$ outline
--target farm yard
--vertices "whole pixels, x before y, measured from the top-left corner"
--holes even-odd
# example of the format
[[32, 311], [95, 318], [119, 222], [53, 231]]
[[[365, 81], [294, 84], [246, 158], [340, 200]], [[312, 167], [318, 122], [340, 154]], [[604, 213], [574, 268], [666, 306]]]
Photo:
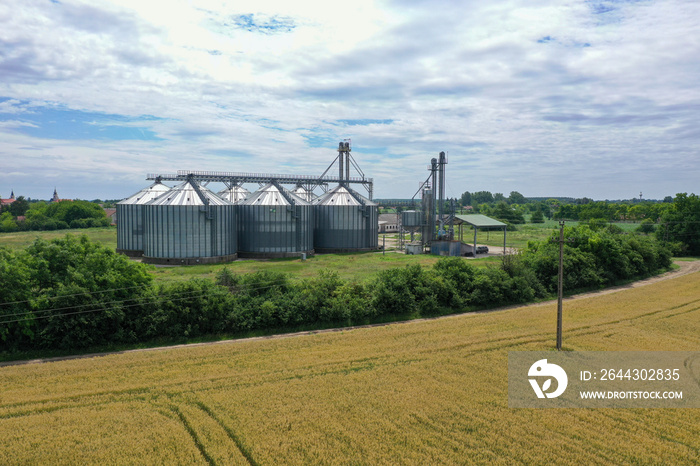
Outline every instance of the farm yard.
[[[340, 277], [344, 279], [365, 278], [382, 270], [417, 263], [424, 267], [432, 266], [438, 261], [439, 257], [429, 255], [407, 256], [401, 251], [396, 251], [397, 235], [386, 235], [387, 252], [382, 258], [376, 258], [382, 253], [344, 254], [321, 254], [310, 257], [305, 261], [298, 259], [240, 260], [225, 264], [194, 265], [186, 267], [163, 267], [149, 266], [150, 271], [158, 281], [183, 281], [193, 277], [204, 278], [214, 278], [217, 272], [225, 267], [237, 273], [246, 273], [273, 269], [277, 271], [293, 274], [296, 278], [309, 278], [317, 275], [318, 271], [329, 268], [338, 272]], [[0, 233], [0, 247], [20, 249], [28, 246], [36, 239], [50, 240], [63, 237], [67, 234], [74, 235], [86, 235], [92, 241], [100, 243], [113, 250], [117, 247], [116, 228], [110, 227], [73, 230]], [[528, 241], [544, 241], [558, 226], [557, 221], [548, 221], [544, 224], [529, 224], [519, 227], [518, 231], [508, 232], [507, 245], [509, 252], [526, 247]], [[488, 245], [495, 255], [502, 254], [503, 238], [500, 231], [484, 232], [478, 234], [479, 244]], [[496, 263], [500, 259], [490, 254], [479, 256], [478, 260], [470, 262], [477, 266]], [[624, 230], [631, 230], [637, 227], [636, 223], [619, 223]], [[464, 234], [468, 242], [474, 233]], [[566, 222], [573, 227], [580, 222]], [[382, 245], [382, 234], [378, 242]]]
[[[549, 302], [518, 308], [376, 327], [271, 339], [256, 339], [108, 355], [101, 357], [0, 368], [0, 462], [4, 464], [134, 464], [293, 464], [366, 463], [370, 464], [535, 463], [577, 464], [584, 463], [696, 464], [700, 461], [699, 412], [692, 409], [581, 409], [547, 410], [509, 409], [507, 402], [507, 351], [552, 350], [556, 304]], [[700, 316], [699, 273], [693, 273], [638, 287], [564, 302], [564, 350], [696, 350], [700, 344], [697, 323]]]
[[[338, 272], [340, 277], [344, 279], [365, 278], [382, 270], [417, 263], [425, 267], [433, 265], [440, 259], [432, 255], [409, 256], [393, 251], [380, 258], [381, 253], [343, 254], [328, 254], [309, 257], [305, 262], [299, 259], [239, 260], [224, 264], [193, 265], [185, 267], [173, 266], [164, 266], [160, 267], [149, 265], [149, 271], [158, 281], [183, 281], [194, 277], [201, 278], [214, 278], [217, 272], [226, 267], [234, 272], [243, 273], [270, 270], [293, 274], [298, 278], [314, 277], [322, 269], [332, 269]], [[66, 233], [74, 236], [85, 235], [92, 241], [100, 243], [112, 250], [116, 249], [116, 228], [93, 228], [89, 229], [40, 232], [28, 232], [0, 233], [0, 246], [18, 250], [29, 245], [36, 239], [50, 240], [65, 237]], [[477, 262], [484, 263], [493, 262], [497, 258], [484, 258]]]

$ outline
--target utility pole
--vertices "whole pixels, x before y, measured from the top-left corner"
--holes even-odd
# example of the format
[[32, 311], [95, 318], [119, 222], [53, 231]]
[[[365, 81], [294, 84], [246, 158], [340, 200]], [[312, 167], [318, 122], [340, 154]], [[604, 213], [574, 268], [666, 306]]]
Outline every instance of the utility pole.
[[564, 234], [564, 229], [565, 221], [561, 220], [559, 223], [560, 228], [559, 235], [559, 262], [558, 285], [558, 297], [557, 320], [557, 338], [556, 342], [557, 350], [561, 352], [562, 346], [562, 325], [563, 303], [563, 256]]

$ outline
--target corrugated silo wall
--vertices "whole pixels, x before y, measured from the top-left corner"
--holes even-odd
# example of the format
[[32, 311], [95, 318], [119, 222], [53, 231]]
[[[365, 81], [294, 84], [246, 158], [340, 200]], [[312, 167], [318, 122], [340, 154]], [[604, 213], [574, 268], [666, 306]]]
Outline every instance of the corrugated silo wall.
[[378, 248], [378, 235], [379, 227], [378, 223], [379, 219], [379, 207], [375, 205], [376, 206], [369, 206], [369, 220], [368, 218], [369, 225], [368, 227], [370, 239], [370, 248]]
[[130, 256], [138, 256], [142, 255], [144, 247], [143, 246], [144, 224], [143, 215], [143, 206], [136, 204], [116, 204], [117, 216], [117, 251]]
[[[296, 256], [303, 252], [308, 253], [313, 253], [313, 211], [311, 205], [289, 206], [251, 205], [239, 204], [238, 209], [238, 251], [241, 256], [275, 257]], [[290, 209], [294, 209], [293, 213]]]
[[207, 218], [207, 208], [203, 206], [147, 205], [144, 208], [144, 257], [156, 259], [184, 259], [217, 258], [224, 260], [234, 260], [237, 249], [236, 218], [236, 211], [234, 205], [210, 206], [213, 218]]
[[314, 246], [317, 252], [335, 252], [369, 250], [376, 249], [378, 245], [378, 206], [331, 206], [317, 205], [315, 211]]
[[421, 226], [422, 222], [422, 211], [405, 211], [401, 213], [402, 221], [402, 225], [409, 228]]

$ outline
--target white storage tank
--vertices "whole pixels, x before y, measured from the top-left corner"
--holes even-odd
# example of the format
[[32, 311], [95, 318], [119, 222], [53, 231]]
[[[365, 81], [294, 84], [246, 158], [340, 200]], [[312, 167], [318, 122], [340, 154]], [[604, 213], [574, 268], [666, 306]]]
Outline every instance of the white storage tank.
[[378, 249], [378, 205], [342, 184], [318, 198], [314, 203], [315, 226], [314, 231], [314, 248], [318, 253], [371, 251]]
[[143, 244], [144, 230], [144, 214], [143, 205], [155, 199], [171, 188], [161, 183], [159, 178], [153, 184], [141, 190], [129, 197], [117, 203], [116, 207], [117, 215], [117, 252], [122, 253], [128, 256], [137, 257], [142, 256], [144, 248]]
[[234, 204], [221, 198], [211, 191], [199, 185], [190, 177], [185, 181], [144, 206], [145, 224], [144, 247], [144, 262], [164, 264], [174, 264], [187, 265], [230, 261], [237, 258], [236, 210]]
[[313, 212], [310, 204], [277, 184], [273, 182], [253, 193], [246, 199], [237, 203], [239, 221], [238, 226], [239, 256], [261, 258], [294, 257], [313, 254]]

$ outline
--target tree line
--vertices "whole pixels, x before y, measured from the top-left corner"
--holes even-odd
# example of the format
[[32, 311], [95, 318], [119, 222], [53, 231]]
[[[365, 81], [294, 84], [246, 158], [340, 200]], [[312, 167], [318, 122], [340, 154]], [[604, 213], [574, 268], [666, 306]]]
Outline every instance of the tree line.
[[[679, 193], [672, 199], [669, 195], [661, 202], [646, 201], [618, 203], [603, 201], [593, 201], [587, 198], [579, 199], [574, 202], [563, 202], [558, 199], [552, 199], [533, 201], [526, 199], [524, 203], [520, 203], [524, 197], [519, 193], [513, 191], [507, 199], [501, 195], [500, 201], [488, 191], [474, 193], [464, 192], [461, 199], [463, 205], [472, 205], [472, 211], [493, 217], [510, 225], [524, 224], [528, 215], [530, 223], [544, 223], [545, 219], [570, 220], [589, 223], [593, 226], [616, 222], [632, 221], [641, 223], [638, 231], [649, 234], [654, 233], [661, 240], [671, 244], [674, 254], [700, 255], [700, 197], [694, 194]], [[463, 204], [469, 200], [473, 204]], [[478, 204], [482, 200], [487, 200], [482, 204]]]
[[[25, 250], [0, 249], [0, 348], [7, 353], [28, 350], [76, 350], [153, 341], [173, 342], [210, 335], [239, 334], [254, 331], [282, 331], [306, 326], [341, 326], [471, 311], [548, 298], [555, 292], [558, 262], [558, 245], [551, 241], [531, 243], [522, 254], [504, 257], [498, 266], [476, 267], [463, 258], [442, 258], [431, 269], [414, 265], [386, 270], [365, 281], [343, 281], [336, 272], [327, 270], [310, 279], [296, 280], [288, 274], [272, 271], [238, 274], [224, 267], [214, 279], [196, 279], [174, 283], [155, 283], [146, 265], [132, 261], [85, 237], [68, 236], [50, 241], [38, 239]], [[670, 251], [652, 237], [645, 235], [626, 235], [609, 228], [594, 230], [585, 225], [566, 229], [564, 286], [567, 292], [602, 287], [633, 278], [647, 276], [670, 267]]]
[[86, 228], [110, 226], [110, 221], [106, 216], [104, 209], [98, 204], [80, 200], [49, 203], [43, 201], [29, 202], [23, 196], [19, 196], [16, 201], [4, 207], [0, 213], [0, 232], [5, 232], [35, 230], [58, 230], [72, 228]]

